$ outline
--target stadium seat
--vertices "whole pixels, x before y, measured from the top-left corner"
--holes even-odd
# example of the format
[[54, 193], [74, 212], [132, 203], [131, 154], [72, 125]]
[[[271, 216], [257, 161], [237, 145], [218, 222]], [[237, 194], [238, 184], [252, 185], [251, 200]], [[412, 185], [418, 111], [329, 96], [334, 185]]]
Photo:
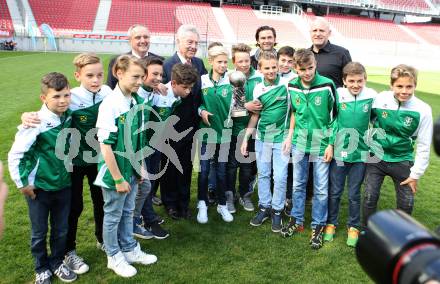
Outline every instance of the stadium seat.
[[424, 0], [379, 0], [381, 1], [377, 1], [385, 8], [388, 8], [392, 10], [397, 10], [397, 11], [401, 10], [406, 11], [430, 11], [431, 9], [428, 5]]
[[55, 1], [47, 0], [28, 0], [32, 10], [36, 21], [38, 25], [45, 23], [51, 26], [55, 32], [64, 32], [69, 30], [76, 31], [74, 30], [83, 31], [92, 31], [99, 3], [99, 0], [77, 0], [73, 1], [67, 0], [59, 0]]
[[227, 17], [232, 28], [236, 34], [236, 42], [255, 43], [255, 32], [258, 27], [264, 25], [268, 25], [274, 27], [277, 32], [277, 42], [280, 42], [291, 45], [294, 47], [303, 46], [307, 41], [301, 33], [292, 22], [284, 20], [266, 19], [259, 19], [255, 14], [255, 13], [249, 6], [245, 7], [240, 6], [224, 5], [223, 9]]
[[9, 12], [6, 0], [0, 0], [0, 36], [2, 35], [6, 35], [6, 33], [12, 36], [14, 29], [10, 13]]
[[372, 19], [353, 16], [348, 16], [330, 15], [325, 17], [333, 27], [346, 38], [370, 40], [405, 42], [415, 43], [417, 41], [399, 28], [396, 24], [391, 21]]
[[114, 32], [126, 32], [130, 26], [136, 23], [143, 23], [148, 26], [152, 33], [157, 34], [174, 34], [181, 24], [194, 24], [198, 29], [203, 40], [208, 36], [213, 40], [218, 40], [223, 39], [223, 35], [216, 20], [211, 7], [208, 3], [195, 3], [176, 1], [158, 1], [148, 0], [144, 1], [136, 0], [113, 0], [107, 27], [107, 31]]
[[408, 28], [429, 43], [435, 45], [440, 45], [440, 25], [430, 24], [405, 24], [404, 26]]

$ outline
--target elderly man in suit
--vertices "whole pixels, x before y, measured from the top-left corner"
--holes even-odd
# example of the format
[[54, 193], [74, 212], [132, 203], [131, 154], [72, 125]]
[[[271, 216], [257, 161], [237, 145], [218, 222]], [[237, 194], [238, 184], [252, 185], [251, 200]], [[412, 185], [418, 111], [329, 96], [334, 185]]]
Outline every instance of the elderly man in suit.
[[[135, 24], [130, 27], [128, 31], [129, 43], [131, 47], [131, 51], [128, 52], [127, 55], [132, 55], [139, 58], [156, 57], [160, 58], [162, 61], [164, 58], [160, 56], [153, 53], [149, 52], [150, 42], [150, 33], [147, 27], [139, 24]], [[117, 57], [113, 57], [109, 64], [108, 71], [107, 84], [110, 88], [114, 89], [118, 81], [113, 75], [112, 70], [114, 64]]]
[[[187, 97], [183, 99], [181, 105], [174, 114], [179, 118], [179, 122], [175, 126], [176, 131], [181, 132], [192, 127], [192, 131], [181, 140], [177, 141], [170, 141], [170, 145], [176, 152], [183, 169], [182, 173], [171, 163], [169, 163], [160, 181], [162, 201], [166, 208], [168, 214], [171, 218], [176, 219], [183, 218], [188, 219], [191, 215], [189, 209], [190, 191], [192, 172], [192, 159], [191, 154], [193, 138], [195, 132], [198, 128], [200, 118], [198, 114], [198, 108], [201, 103], [201, 84], [200, 77], [192, 89], [191, 94]], [[171, 70], [174, 65], [178, 63], [190, 64], [196, 69], [200, 76], [207, 73], [207, 71], [202, 60], [196, 57], [200, 36], [195, 26], [191, 25], [183, 25], [179, 27], [176, 36], [177, 50], [175, 54], [164, 62], [164, 82], [171, 81]], [[162, 157], [162, 165], [167, 165], [167, 158], [164, 154]]]

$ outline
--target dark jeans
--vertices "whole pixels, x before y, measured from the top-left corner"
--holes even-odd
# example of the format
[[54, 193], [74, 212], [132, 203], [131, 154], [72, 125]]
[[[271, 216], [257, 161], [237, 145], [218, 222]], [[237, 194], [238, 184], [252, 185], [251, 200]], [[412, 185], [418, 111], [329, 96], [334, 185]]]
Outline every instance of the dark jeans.
[[[36, 198], [32, 199], [26, 196], [26, 200], [28, 204], [29, 212], [29, 216], [31, 223], [31, 252], [35, 260], [35, 272], [40, 273], [48, 269], [54, 271], [62, 262], [64, 258], [68, 228], [68, 217], [70, 209], [71, 200], [71, 189], [68, 187], [57, 191], [46, 191], [39, 189], [35, 189]], [[51, 255], [48, 256], [46, 241], [48, 230], [48, 220], [50, 220], [50, 247]]]
[[71, 174], [72, 188], [71, 202], [68, 223], [69, 221], [69, 228], [67, 236], [66, 249], [66, 253], [76, 248], [76, 237], [78, 225], [78, 220], [83, 210], [83, 180], [86, 175], [90, 189], [93, 206], [95, 229], [95, 237], [101, 244], [103, 241], [102, 235], [103, 219], [104, 214], [103, 209], [104, 203], [101, 189], [93, 184], [96, 178], [97, 172], [97, 165], [92, 165], [90, 166], [73, 166], [73, 171]]
[[[212, 144], [202, 143], [199, 156], [200, 164], [200, 172], [198, 175], [198, 200], [204, 200], [207, 205], [208, 203], [208, 184], [211, 161], [211, 159], [216, 168], [216, 179], [217, 185], [215, 190], [218, 204], [225, 205], [226, 203], [225, 191], [227, 183], [226, 180], [226, 173], [227, 157], [229, 150], [224, 144]], [[208, 159], [205, 157], [212, 156], [208, 153], [214, 153], [212, 157]]]
[[[250, 191], [250, 183], [252, 182], [254, 173], [254, 166], [255, 160], [251, 163], [245, 163], [237, 161], [237, 157], [244, 158], [240, 152], [240, 148], [242, 141], [242, 137], [231, 136], [231, 141], [230, 145], [228, 161], [227, 166], [227, 191], [231, 191], [235, 194], [235, 188], [237, 175], [237, 171], [239, 168], [239, 193], [241, 197], [242, 197]], [[252, 138], [248, 143], [248, 152], [255, 152], [255, 142]]]
[[173, 163], [169, 162], [166, 155], [162, 155], [161, 162], [161, 167], [166, 167], [163, 175], [161, 178], [161, 198], [164, 205], [167, 209], [171, 208], [177, 210], [188, 210], [190, 198], [190, 192], [192, 173], [192, 161], [191, 157], [192, 145], [192, 139], [190, 140], [183, 140], [176, 142], [170, 141], [170, 145], [175, 151], [182, 167], [183, 172], [180, 172]]
[[[157, 214], [155, 212], [153, 207], [152, 198], [156, 192], [153, 192], [153, 187], [159, 183], [159, 179], [156, 177], [151, 177], [150, 181], [151, 189], [146, 198], [141, 211], [141, 214], [145, 223], [150, 225], [154, 220]], [[161, 152], [155, 151], [152, 155], [146, 158], [146, 165], [148, 173], [155, 175], [159, 173], [160, 169], [161, 156]]]
[[400, 183], [409, 177], [410, 172], [413, 162], [408, 161], [398, 162], [389, 162], [381, 161], [378, 163], [373, 163], [367, 164], [365, 178], [365, 192], [363, 206], [363, 212], [362, 225], [366, 226], [369, 217], [376, 212], [377, 204], [379, 199], [380, 191], [385, 176], [390, 176], [393, 180], [395, 188], [397, 208], [409, 214], [412, 213], [414, 202], [414, 195], [411, 189], [408, 185], [401, 186]]
[[[162, 155], [160, 151], [155, 151], [153, 154], [146, 158], [146, 165], [148, 172], [149, 173], [155, 175], [159, 173], [161, 168], [161, 157]], [[156, 193], [160, 183], [160, 178], [158, 177], [156, 178], [150, 178], [150, 182], [151, 186], [152, 196], [156, 195]]]
[[361, 162], [353, 163], [344, 163], [344, 165], [339, 166], [335, 160], [333, 160], [330, 166], [330, 181], [328, 205], [328, 219], [327, 223], [330, 224], [338, 225], [338, 220], [339, 208], [346, 180], [347, 179], [349, 206], [349, 217], [346, 226], [358, 228], [360, 227], [360, 210], [361, 188], [365, 173], [366, 164]]

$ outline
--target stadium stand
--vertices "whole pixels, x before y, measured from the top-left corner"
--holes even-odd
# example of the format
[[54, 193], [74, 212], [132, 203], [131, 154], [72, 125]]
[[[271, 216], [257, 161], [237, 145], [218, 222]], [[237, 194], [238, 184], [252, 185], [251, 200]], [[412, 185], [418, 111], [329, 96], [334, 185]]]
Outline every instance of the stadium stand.
[[255, 42], [255, 32], [258, 27], [264, 25], [268, 25], [275, 28], [277, 32], [277, 38], [278, 42], [288, 43], [294, 46], [301, 46], [307, 41], [293, 23], [291, 21], [267, 19], [268, 18], [260, 19], [255, 15], [255, 13], [249, 6], [245, 7], [224, 5], [223, 9], [227, 17], [232, 28], [236, 34], [237, 41], [248, 43]]
[[92, 31], [99, 3], [99, 0], [77, 0], [73, 1], [67, 0], [59, 0], [55, 1], [47, 0], [28, 0], [38, 25], [45, 23], [51, 26], [55, 32], [65, 30], [71, 30]]
[[430, 11], [431, 9], [429, 5], [423, 0], [379, 0], [381, 1], [377, 1], [384, 7], [392, 9], [390, 10], [395, 10], [400, 11], [398, 10], [409, 11], [413, 10], [416, 11]]
[[345, 37], [355, 39], [378, 40], [388, 41], [405, 42], [414, 43], [417, 41], [401, 30], [396, 24], [391, 21], [371, 19], [352, 16], [348, 16], [331, 15], [325, 17], [333, 27]]
[[405, 24], [404, 26], [408, 28], [422, 38], [428, 42], [434, 45], [440, 45], [440, 25], [428, 24]]
[[107, 31], [114, 32], [126, 32], [131, 25], [135, 23], [144, 23], [149, 27], [152, 33], [159, 34], [173, 34], [181, 24], [194, 24], [199, 30], [203, 38], [207, 33], [211, 37], [217, 39], [222, 39], [223, 35], [218, 25], [209, 3], [201, 3], [195, 4], [187, 2], [173, 1], [155, 1], [149, 0], [145, 1], [133, 0], [113, 0], [107, 27]]
[[9, 12], [6, 0], [0, 0], [0, 36], [11, 36], [13, 33], [14, 28], [13, 27], [11, 16]]

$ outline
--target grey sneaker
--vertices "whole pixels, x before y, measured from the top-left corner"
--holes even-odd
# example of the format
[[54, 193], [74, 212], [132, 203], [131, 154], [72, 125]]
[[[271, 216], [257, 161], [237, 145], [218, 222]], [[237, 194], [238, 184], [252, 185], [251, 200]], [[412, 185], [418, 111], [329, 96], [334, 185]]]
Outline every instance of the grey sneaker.
[[259, 226], [263, 224], [265, 220], [267, 220], [270, 216], [270, 210], [272, 209], [268, 208], [260, 207], [255, 217], [250, 221], [250, 225], [255, 226]]
[[36, 284], [49, 284], [51, 283], [51, 279], [52, 273], [50, 270], [47, 270], [36, 274], [35, 283]]
[[151, 232], [144, 228], [142, 220], [140, 217], [134, 217], [133, 222], [133, 235], [141, 239], [150, 239], [154, 238], [154, 236]]
[[67, 283], [75, 281], [77, 279], [77, 275], [68, 267], [63, 263], [59, 265], [59, 266], [54, 272], [55, 275], [63, 282], [67, 282]]
[[230, 213], [236, 213], [236, 209], [234, 203], [234, 195], [232, 191], [227, 191], [225, 192], [226, 200], [226, 204], [227, 208]]
[[281, 231], [282, 225], [282, 220], [281, 211], [272, 210], [272, 224], [271, 228], [272, 232], [273, 232], [277, 233]]
[[255, 210], [253, 203], [251, 198], [252, 192], [249, 192], [244, 195], [244, 196], [239, 198], [239, 202], [241, 206], [242, 205], [245, 210], [251, 212]]
[[66, 254], [64, 261], [64, 264], [71, 269], [74, 273], [79, 274], [83, 274], [89, 271], [89, 266], [85, 263], [83, 259], [77, 255], [75, 250], [72, 250]]
[[104, 243], [102, 243], [98, 241], [97, 240], [96, 245], [97, 249], [102, 250], [100, 251], [107, 252], [105, 251], [105, 247]]

